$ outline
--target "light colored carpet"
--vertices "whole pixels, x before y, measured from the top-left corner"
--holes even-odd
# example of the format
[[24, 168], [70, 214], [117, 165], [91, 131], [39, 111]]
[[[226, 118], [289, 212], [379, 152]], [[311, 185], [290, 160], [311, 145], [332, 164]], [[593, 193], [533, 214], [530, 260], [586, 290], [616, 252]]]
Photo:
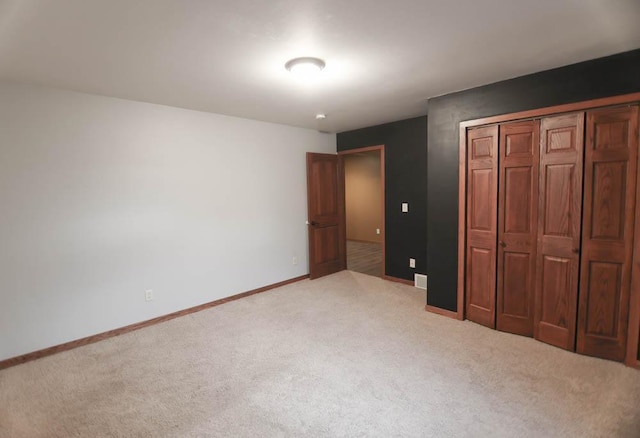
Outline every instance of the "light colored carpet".
[[129, 437], [258, 436], [395, 437], [640, 437], [640, 372], [615, 363], [574, 354], [525, 338], [490, 330], [469, 322], [460, 322], [424, 312], [424, 291], [369, 276], [346, 271], [314, 281], [308, 280], [0, 372], [0, 437]]

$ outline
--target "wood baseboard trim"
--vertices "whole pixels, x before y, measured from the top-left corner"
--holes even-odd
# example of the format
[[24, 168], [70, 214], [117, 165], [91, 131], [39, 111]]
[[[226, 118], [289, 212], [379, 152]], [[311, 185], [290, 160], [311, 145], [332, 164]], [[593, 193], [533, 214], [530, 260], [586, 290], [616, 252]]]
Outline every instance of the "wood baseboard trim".
[[346, 238], [347, 242], [352, 241], [350, 242], [365, 243], [369, 243], [382, 245], [382, 241], [376, 241], [357, 239], [352, 239]]
[[429, 305], [427, 304], [425, 307], [425, 311], [436, 314], [454, 319], [461, 320], [463, 319], [459, 313]]
[[217, 306], [233, 301], [290, 284], [309, 278], [308, 274], [262, 287], [196, 306], [151, 319], [76, 340], [0, 361], [0, 370], [35, 360], [61, 352], [66, 351], [140, 329]]
[[625, 365], [629, 367], [639, 369], [640, 371], [640, 360], [635, 360], [637, 361], [627, 361], [626, 360]]
[[385, 275], [384, 274], [382, 278], [389, 281], [400, 283], [412, 286], [414, 286], [414, 282], [410, 280], [403, 279], [391, 276]]

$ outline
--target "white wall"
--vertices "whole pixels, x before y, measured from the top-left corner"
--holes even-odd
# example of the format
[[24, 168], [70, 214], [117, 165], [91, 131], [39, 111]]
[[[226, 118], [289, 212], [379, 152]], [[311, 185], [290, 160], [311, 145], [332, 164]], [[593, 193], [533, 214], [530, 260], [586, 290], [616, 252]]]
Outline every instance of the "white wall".
[[[156, 105], [58, 90], [0, 83], [0, 360], [137, 322], [308, 273], [307, 250], [305, 151], [335, 153], [335, 136], [303, 129]], [[153, 289], [156, 300], [145, 303], [144, 290]], [[298, 265], [292, 265], [292, 256], [298, 257]]]

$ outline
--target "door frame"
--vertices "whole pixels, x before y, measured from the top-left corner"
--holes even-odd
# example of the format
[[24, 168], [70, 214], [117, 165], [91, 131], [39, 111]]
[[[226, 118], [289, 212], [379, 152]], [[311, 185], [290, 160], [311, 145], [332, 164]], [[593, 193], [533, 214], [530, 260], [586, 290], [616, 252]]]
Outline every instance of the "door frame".
[[[548, 107], [460, 122], [459, 130], [458, 229], [457, 312], [452, 312], [441, 309], [440, 313], [461, 320], [465, 320], [465, 308], [466, 214], [467, 130], [472, 127], [519, 121], [538, 118], [565, 113], [590, 110], [595, 108], [629, 104], [635, 104], [640, 102], [640, 92]], [[634, 247], [632, 263], [631, 289], [627, 354], [625, 363], [629, 366], [640, 368], [639, 352], [640, 318], [640, 201], [640, 177], [636, 186], [636, 211], [634, 237]], [[640, 152], [638, 158], [640, 170]]]
[[[385, 194], [385, 145], [378, 145], [340, 151], [337, 153], [338, 159], [339, 191], [343, 194], [342, 198], [344, 203], [342, 211], [343, 216], [342, 221], [345, 225], [344, 240], [343, 244], [346, 246], [346, 183], [344, 162], [345, 156], [366, 152], [379, 151], [380, 155], [381, 197], [381, 229], [382, 251], [382, 278], [389, 280], [396, 280], [395, 278], [386, 276], [386, 229]], [[413, 285], [412, 281], [410, 284]]]

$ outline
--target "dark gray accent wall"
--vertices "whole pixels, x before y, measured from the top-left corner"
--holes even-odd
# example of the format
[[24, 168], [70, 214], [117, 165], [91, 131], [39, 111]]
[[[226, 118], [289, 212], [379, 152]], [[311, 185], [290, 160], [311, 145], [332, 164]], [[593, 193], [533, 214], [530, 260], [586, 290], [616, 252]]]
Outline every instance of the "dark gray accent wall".
[[[414, 273], [427, 273], [427, 267], [427, 175], [427, 117], [415, 118], [337, 134], [337, 150], [341, 151], [376, 145], [385, 145], [385, 175], [386, 179], [385, 192], [386, 251], [386, 275], [409, 280], [413, 280]], [[401, 213], [401, 202], [409, 202], [409, 213]], [[409, 268], [409, 258], [416, 258], [416, 269]]]
[[551, 106], [631, 93], [640, 92], [640, 49], [616, 55], [562, 67], [431, 99], [428, 104], [428, 176], [427, 185], [428, 273], [428, 304], [452, 311], [457, 311], [457, 260], [459, 123], [463, 121]]

